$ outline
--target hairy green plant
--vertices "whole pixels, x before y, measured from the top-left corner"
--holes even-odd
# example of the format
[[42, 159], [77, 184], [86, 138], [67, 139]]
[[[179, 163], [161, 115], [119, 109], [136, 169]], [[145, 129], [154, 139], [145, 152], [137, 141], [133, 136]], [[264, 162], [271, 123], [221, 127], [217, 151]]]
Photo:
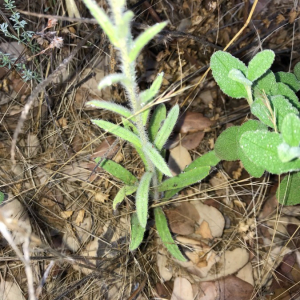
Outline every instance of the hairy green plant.
[[217, 50], [211, 58], [211, 67], [214, 78], [224, 93], [233, 98], [246, 98], [251, 108], [251, 113], [259, 120], [250, 120], [239, 126], [234, 126], [227, 129], [219, 136], [215, 144], [215, 153], [220, 160], [241, 160], [246, 170], [254, 177], [261, 177], [265, 171], [274, 174], [293, 173], [285, 177], [277, 192], [280, 203], [288, 205], [300, 203], [299, 196], [294, 190], [299, 190], [300, 182], [299, 175], [300, 165], [300, 120], [299, 116], [300, 108], [299, 100], [296, 94], [300, 89], [300, 63], [296, 64], [293, 73], [278, 72], [274, 74], [270, 69], [275, 57], [274, 51], [264, 50], [253, 57], [247, 66], [242, 62], [228, 53]]
[[[160, 104], [155, 107], [150, 118], [150, 108], [146, 109], [160, 90], [163, 74], [159, 74], [148, 90], [140, 92], [135, 74], [136, 60], [143, 47], [158, 33], [166, 26], [166, 21], [150, 27], [134, 39], [131, 34], [130, 28], [133, 15], [132, 11], [125, 11], [125, 0], [109, 0], [111, 14], [110, 18], [93, 0], [83, 0], [100, 25], [117, 51], [122, 72], [105, 77], [99, 84], [99, 88], [107, 87], [114, 83], [119, 83], [124, 87], [130, 105], [129, 109], [111, 102], [93, 100], [86, 104], [97, 108], [109, 110], [121, 116], [123, 121], [123, 127], [103, 120], [91, 120], [94, 124], [130, 143], [140, 156], [145, 166], [145, 172], [140, 179], [137, 178], [122, 166], [108, 159], [97, 158], [96, 161], [101, 167], [124, 183], [124, 187], [120, 189], [115, 198], [113, 204], [114, 209], [120, 204], [127, 195], [135, 194], [136, 212], [132, 214], [131, 223], [131, 241], [129, 249], [134, 250], [141, 244], [147, 225], [149, 206], [149, 201], [156, 204], [161, 201], [168, 200], [182, 189], [203, 179], [209, 174], [211, 167], [216, 165], [220, 161], [213, 152], [196, 160], [181, 173], [177, 176], [173, 177], [164, 157], [165, 152], [163, 148], [173, 129], [179, 114], [179, 106], [175, 105], [168, 113], [164, 104]], [[154, 212], [155, 222], [158, 233], [165, 246], [174, 257], [182, 261], [186, 260], [173, 239], [168, 227], [168, 223], [163, 211], [160, 207], [155, 207]], [[164, 176], [171, 177], [164, 180]]]
[[[7, 22], [0, 24], [0, 31], [7, 37], [15, 40], [19, 43], [23, 44], [24, 46], [30, 48], [34, 52], [37, 50], [36, 47], [31, 44], [31, 40], [35, 32], [26, 30], [25, 27], [27, 23], [26, 21], [21, 19], [20, 13], [16, 12], [15, 1], [9, 0], [4, 0], [4, 4], [5, 10], [11, 14], [9, 19], [10, 19], [12, 23], [12, 27], [14, 32], [12, 33], [8, 30], [9, 26]], [[40, 77], [37, 72], [29, 70], [23, 62], [17, 61], [17, 58], [13, 57], [9, 53], [4, 53], [0, 51], [0, 67], [6, 67], [10, 69], [14, 67], [20, 73], [23, 81], [29, 81], [33, 79], [40, 81]]]

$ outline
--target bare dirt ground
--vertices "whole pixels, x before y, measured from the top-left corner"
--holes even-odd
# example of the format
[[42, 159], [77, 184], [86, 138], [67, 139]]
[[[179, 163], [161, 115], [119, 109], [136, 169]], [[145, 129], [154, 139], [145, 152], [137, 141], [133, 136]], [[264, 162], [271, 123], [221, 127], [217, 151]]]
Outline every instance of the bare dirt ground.
[[[239, 162], [220, 163], [206, 180], [186, 189], [163, 206], [170, 228], [189, 261], [183, 264], [175, 261], [160, 243], [154, 224], [149, 222], [145, 239], [140, 248], [133, 253], [128, 251], [130, 236], [130, 215], [134, 209], [134, 198], [129, 197], [113, 212], [112, 201], [122, 184], [97, 166], [93, 159], [100, 156], [106, 156], [120, 163], [138, 177], [143, 173], [143, 165], [132, 147], [95, 127], [90, 120], [97, 118], [118, 122], [122, 121], [111, 113], [85, 106], [86, 102], [93, 99], [112, 101], [126, 105], [126, 96], [119, 85], [99, 91], [96, 84], [106, 75], [119, 70], [115, 50], [110, 45], [107, 38], [92, 20], [71, 20], [65, 17], [92, 18], [81, 1], [22, 1], [14, 3], [27, 23], [27, 28], [35, 33], [32, 43], [40, 49], [34, 52], [0, 33], [0, 50], [14, 56], [30, 70], [39, 73], [40, 80], [24, 81], [13, 66], [0, 68], [1, 89], [0, 94], [0, 189], [6, 196], [0, 208], [0, 222], [7, 224], [11, 233], [11, 242], [1, 236], [0, 283], [0, 299], [29, 299], [28, 281], [32, 283], [37, 299], [53, 300], [64, 299], [168, 299], [197, 300], [299, 299], [300, 263], [299, 240], [300, 208], [279, 207], [275, 194], [279, 178], [266, 174], [260, 179], [251, 178]], [[210, 74], [200, 82], [202, 76], [208, 67], [212, 53], [225, 47], [246, 22], [253, 0], [185, 0], [128, 1], [128, 8], [135, 12], [132, 34], [137, 35], [148, 25], [167, 20], [170, 24], [144, 50], [137, 60], [137, 72], [140, 89], [147, 89], [159, 72], [165, 72], [161, 94], [173, 95], [166, 104], [170, 109], [175, 102], [181, 104], [181, 120], [167, 145], [170, 166], [184, 167], [193, 160], [214, 148], [214, 142], [223, 129], [234, 124], [240, 124], [252, 116], [246, 101], [230, 99], [221, 92]], [[299, 5], [297, 1], [285, 0], [259, 0], [249, 25], [227, 51], [247, 63], [261, 49], [272, 49], [276, 55], [272, 71], [290, 71], [299, 60]], [[15, 150], [15, 165], [11, 158], [12, 139], [22, 112], [35, 87], [42, 81], [47, 83], [36, 96], [19, 134]], [[55, 36], [63, 39], [62, 47], [49, 47]], [[0, 3], [2, 23], [11, 16]], [[54, 16], [60, 16], [55, 27], [45, 29]], [[107, 11], [106, 0], [97, 0], [98, 4]], [[70, 60], [57, 73], [56, 68], [66, 59]]]

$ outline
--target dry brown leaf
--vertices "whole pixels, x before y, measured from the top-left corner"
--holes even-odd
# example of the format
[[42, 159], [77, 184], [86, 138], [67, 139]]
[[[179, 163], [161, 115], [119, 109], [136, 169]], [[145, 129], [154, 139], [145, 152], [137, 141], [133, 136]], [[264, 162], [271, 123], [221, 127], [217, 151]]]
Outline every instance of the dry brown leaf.
[[95, 201], [102, 203], [105, 203], [109, 198], [109, 194], [105, 194], [100, 192], [97, 192], [94, 197]]
[[182, 172], [186, 166], [190, 164], [192, 161], [191, 157], [187, 149], [180, 145], [170, 150], [170, 154], [168, 162], [170, 168], [174, 176]]
[[231, 275], [219, 280], [217, 283], [219, 290], [220, 299], [229, 300], [250, 300], [254, 289], [252, 285], [240, 279], [235, 276]]
[[174, 282], [174, 286], [173, 291], [171, 298], [171, 300], [194, 300], [193, 293], [193, 291], [191, 283], [185, 278], [181, 277], [177, 277]]
[[[101, 142], [99, 146], [97, 147], [96, 148], [94, 152], [91, 156], [91, 160], [92, 160], [98, 157], [103, 157], [105, 154], [110, 160], [115, 155], [118, 150], [119, 146], [117, 145], [115, 145], [113, 149], [110, 149], [110, 148], [116, 140], [116, 138], [112, 136], [108, 136], [105, 140]], [[108, 151], [109, 149], [109, 153]]]
[[184, 133], [190, 133], [200, 131], [202, 131], [210, 127], [213, 123], [211, 120], [206, 117], [203, 116], [203, 114], [195, 112], [186, 112], [179, 118], [176, 125], [174, 130], [177, 132]]
[[227, 192], [228, 182], [227, 178], [220, 173], [218, 173], [210, 179], [209, 182], [210, 183], [213, 188], [214, 186], [214, 191], [218, 196], [222, 196], [227, 195]]
[[192, 150], [198, 147], [200, 143], [203, 139], [205, 134], [203, 131], [199, 131], [197, 132], [191, 133], [183, 137], [181, 141], [181, 145], [187, 149], [188, 150]]
[[241, 270], [240, 269], [236, 275], [237, 277], [246, 282], [247, 282], [253, 286], [254, 286], [253, 269], [251, 262], [248, 262]]
[[194, 233], [195, 224], [199, 219], [200, 218], [199, 214], [195, 209], [195, 207], [191, 204], [187, 202], [183, 202], [175, 208], [173, 209], [166, 210], [165, 212], [168, 219], [170, 228], [173, 233], [184, 235], [188, 235]]
[[0, 299], [3, 300], [25, 300], [25, 297], [24, 297], [20, 288], [16, 283], [9, 281], [4, 281], [1, 275], [0, 292]]
[[201, 282], [197, 285], [195, 284], [193, 285], [194, 291], [194, 293], [196, 296], [195, 300], [219, 300], [218, 297], [218, 288], [216, 282], [211, 282], [207, 281], [209, 282]]
[[200, 216], [198, 223], [201, 225], [202, 222], [205, 221], [208, 223], [211, 233], [213, 237], [220, 237], [222, 236], [225, 224], [225, 220], [221, 212], [215, 208], [204, 204], [200, 201], [193, 201], [192, 204], [194, 205], [198, 212]]
[[61, 211], [60, 214], [62, 218], [67, 219], [72, 216], [72, 215], [74, 211]]
[[166, 251], [163, 247], [162, 250], [161, 248], [157, 253], [157, 264], [161, 281], [162, 282], [169, 281], [172, 277], [173, 275], [172, 268], [169, 263], [167, 258]]
[[209, 227], [209, 224], [205, 221], [203, 221], [199, 227], [195, 232], [196, 233], [201, 235], [203, 237], [201, 238], [209, 239], [213, 239], [213, 237], [211, 233], [211, 231]]
[[85, 213], [85, 210], [81, 209], [81, 211], [80, 209], [76, 218], [75, 223], [77, 226], [80, 226], [83, 221]]

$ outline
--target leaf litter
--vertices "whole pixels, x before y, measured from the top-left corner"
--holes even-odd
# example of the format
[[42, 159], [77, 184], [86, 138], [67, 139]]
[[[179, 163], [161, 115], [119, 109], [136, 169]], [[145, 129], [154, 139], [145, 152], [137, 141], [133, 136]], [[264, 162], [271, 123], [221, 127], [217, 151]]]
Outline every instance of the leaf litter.
[[[10, 196], [1, 205], [0, 211], [16, 243], [22, 247], [28, 234], [40, 242], [30, 247], [31, 255], [38, 255], [36, 251], [55, 256], [55, 263], [42, 290], [42, 296], [54, 299], [68, 292], [68, 297], [87, 299], [131, 299], [136, 292], [137, 299], [150, 299], [155, 293], [163, 299], [223, 299], [264, 299], [266, 292], [275, 294], [268, 299], [279, 297], [287, 299], [299, 298], [299, 206], [281, 207], [271, 189], [276, 183], [276, 178], [266, 178], [255, 181], [249, 178], [243, 168], [235, 163], [219, 165], [217, 169], [222, 175], [213, 172], [208, 181], [199, 183], [182, 192], [164, 207], [172, 232], [189, 261], [182, 265], [172, 259], [167, 252], [154, 237], [154, 228], [149, 229], [149, 237], [136, 253], [128, 253], [130, 224], [128, 216], [132, 211], [134, 198], [128, 195], [115, 216], [112, 211], [112, 200], [121, 187], [120, 183], [96, 166], [93, 160], [96, 156], [108, 155], [110, 159], [120, 162], [139, 179], [144, 170], [134, 150], [127, 144], [115, 144], [115, 138], [92, 127], [89, 120], [95, 118], [116, 122], [122, 121], [111, 113], [85, 107], [85, 102], [96, 99], [121, 103], [127, 98], [118, 86], [102, 91], [97, 90], [98, 82], [107, 74], [116, 72], [117, 64], [113, 63], [114, 54], [104, 36], [100, 35], [90, 42], [103, 51], [99, 56], [98, 50], [83, 49], [70, 69], [63, 72], [34, 104], [18, 141], [18, 159], [16, 167], [10, 163], [10, 140], [27, 97], [36, 82], [23, 82], [21, 75], [1, 67], [0, 109], [1, 113], [1, 189]], [[207, 64], [214, 49], [204, 44], [200, 44], [190, 36], [204, 36], [206, 42], [215, 43], [218, 34], [218, 44], [224, 47], [235, 32], [235, 28], [227, 25], [234, 19], [239, 23], [248, 12], [246, 6], [234, 6], [227, 0], [219, 8], [215, 1], [184, 1], [179, 5], [173, 1], [159, 3], [146, 9], [152, 13], [143, 12], [148, 4], [146, 0], [135, 14], [141, 14], [140, 22], [155, 22], [152, 18], [154, 12], [161, 18], [166, 11], [170, 18], [170, 30], [186, 31], [181, 35], [169, 33], [165, 46], [161, 46], [167, 38], [162, 35], [155, 40], [156, 46], [147, 48], [139, 57], [137, 68], [141, 88], [148, 87], [160, 70], [165, 72], [162, 90], [174, 87], [175, 80], [180, 79], [183, 87], [197, 83], [199, 79], [196, 72]], [[194, 95], [173, 134], [172, 148], [178, 147], [171, 156], [181, 170], [193, 160], [211, 149], [220, 131], [216, 125], [232, 122], [239, 124], [245, 115], [239, 113], [244, 103], [225, 99], [210, 78], [200, 86], [206, 91]], [[282, 14], [273, 19], [271, 12], [276, 12], [284, 2], [274, 1], [274, 5], [261, 6], [256, 17], [259, 35], [271, 34], [272, 38], [264, 41], [264, 47], [281, 52], [283, 43], [289, 48], [291, 27], [285, 26], [275, 29], [286, 22], [293, 23], [292, 6], [281, 10]], [[11, 290], [6, 299], [23, 299], [27, 292], [25, 268], [19, 263], [9, 244], [1, 237], [3, 261], [1, 275], [1, 290]], [[66, 44], [60, 51], [56, 50], [37, 61], [47, 71], [70, 54], [70, 45]], [[56, 29], [64, 34], [64, 39], [76, 45], [83, 36], [75, 25], [66, 30], [59, 25]], [[40, 264], [43, 259], [31, 261], [37, 287], [49, 264]], [[241, 50], [256, 39], [256, 32], [249, 29], [247, 37], [236, 44]], [[168, 106], [183, 102], [186, 96], [184, 92], [176, 94]], [[24, 50], [9, 50], [1, 43], [0, 48], [18, 58]], [[35, 17], [29, 16], [32, 26], [38, 23]], [[299, 60], [299, 51], [294, 51], [293, 60]], [[245, 50], [246, 59], [251, 59], [249, 50]], [[34, 5], [25, 10], [35, 11]], [[222, 167], [229, 174], [224, 177]], [[58, 13], [50, 7], [51, 14]], [[143, 287], [145, 276], [148, 283]], [[104, 8], [107, 3], [100, 1]], [[219, 11], [224, 18], [219, 19]], [[228, 11], [236, 13], [229, 16]], [[17, 48], [17, 44], [8, 43]], [[192, 75], [188, 80], [185, 75]]]

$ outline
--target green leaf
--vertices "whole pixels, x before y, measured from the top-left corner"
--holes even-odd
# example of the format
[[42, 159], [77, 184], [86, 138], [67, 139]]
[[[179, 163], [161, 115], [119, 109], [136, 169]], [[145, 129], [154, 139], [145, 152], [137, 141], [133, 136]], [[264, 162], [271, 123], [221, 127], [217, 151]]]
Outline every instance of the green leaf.
[[121, 105], [118, 105], [118, 104], [106, 101], [93, 100], [88, 102], [87, 101], [86, 105], [101, 109], [105, 109], [116, 113], [126, 118], [130, 118], [132, 116], [132, 112], [128, 109]]
[[238, 143], [237, 136], [239, 131], [239, 127], [237, 126], [232, 126], [227, 129], [221, 133], [221, 134], [218, 138], [215, 144], [215, 152], [218, 157], [222, 160], [232, 161], [237, 160], [239, 159], [238, 150], [239, 145]]
[[[260, 167], [249, 159], [244, 153], [242, 150], [241, 146], [238, 147], [238, 151], [239, 159], [241, 160], [244, 167], [249, 174], [254, 177], [258, 178], [262, 176], [264, 172], [264, 168]], [[244, 133], [248, 131], [265, 130], [267, 131], [267, 126], [260, 122], [255, 120], [249, 120], [240, 126], [239, 131], [237, 138], [238, 142], [239, 141], [243, 133]]]
[[284, 177], [279, 186], [276, 193], [277, 198], [280, 204], [289, 206], [292, 205], [298, 205], [300, 202], [299, 194], [300, 180], [300, 173], [298, 172], [296, 173], [288, 174], [288, 175]]
[[269, 69], [273, 63], [275, 58], [275, 53], [271, 50], [265, 50], [256, 54], [249, 63], [248, 66], [248, 73], [247, 78], [252, 81], [254, 81], [261, 77]]
[[128, 80], [124, 74], [120, 73], [115, 73], [117, 74], [111, 74], [104, 77], [100, 82], [98, 86], [99, 91], [100, 90], [107, 87], [112, 85], [116, 83], [123, 83], [126, 87]]
[[224, 93], [231, 97], [238, 98], [247, 98], [248, 95], [244, 85], [229, 78], [228, 76], [230, 71], [234, 69], [240, 70], [243, 74], [247, 74], [247, 68], [243, 62], [234, 57], [230, 54], [226, 52], [221, 51], [217, 51], [212, 55], [210, 64], [214, 78]]
[[138, 131], [136, 127], [129, 119], [121, 117], [123, 118], [121, 118], [125, 129], [126, 129], [133, 132], [134, 134], [138, 135]]
[[233, 80], [247, 86], [251, 86], [252, 84], [252, 82], [246, 78], [244, 74], [239, 70], [235, 69], [233, 69], [229, 71], [228, 77]]
[[281, 130], [283, 121], [286, 115], [290, 113], [297, 114], [298, 114], [298, 110], [283, 96], [279, 95], [277, 96], [272, 96], [270, 100], [273, 107], [273, 111], [275, 112], [276, 120], [277, 125], [279, 129], [280, 132]]
[[210, 166], [205, 166], [201, 167], [198, 167], [190, 170], [186, 172], [183, 172], [176, 176], [165, 180], [158, 187], [158, 192], [162, 192], [174, 189], [180, 189], [196, 183], [208, 176], [210, 170]]
[[262, 91], [263, 91], [268, 95], [274, 95], [278, 94], [277, 91], [278, 87], [276, 86], [278, 85], [274, 74], [272, 71], [268, 70], [267, 72], [262, 75], [259, 79], [255, 81], [253, 85], [255, 97], [256, 97], [257, 89], [259, 92], [259, 96], [260, 96]]
[[149, 123], [149, 127], [148, 131], [149, 133], [149, 138], [151, 142], [153, 142], [162, 123], [166, 118], [166, 108], [164, 104], [162, 103], [155, 108], [155, 109]]
[[278, 155], [281, 161], [284, 162], [288, 162], [296, 158], [300, 158], [300, 147], [292, 147], [285, 143], [283, 143], [279, 145], [277, 149], [278, 149]]
[[186, 261], [186, 259], [181, 252], [178, 247], [176, 243], [175, 243], [169, 230], [167, 220], [162, 209], [158, 207], [154, 209], [155, 221], [156, 227], [159, 235], [163, 243], [168, 250], [177, 260], [182, 261]]
[[5, 194], [4, 193], [0, 191], [0, 204], [4, 201], [5, 197]]
[[142, 177], [139, 184], [136, 195], [136, 209], [139, 222], [141, 226], [145, 228], [147, 223], [148, 209], [149, 192], [151, 180], [153, 176], [153, 173], [149, 172], [145, 172]]
[[128, 186], [126, 185], [120, 189], [116, 195], [113, 201], [113, 210], [116, 210], [119, 204], [124, 200], [125, 196], [133, 194], [137, 189], [137, 186]]
[[256, 98], [252, 105], [251, 106], [251, 113], [257, 117], [261, 122], [269, 127], [274, 128], [274, 125], [272, 121], [272, 116], [270, 111], [268, 108], [269, 106], [271, 110], [272, 108], [269, 100], [266, 96], [263, 98]]
[[294, 74], [285, 72], [277, 72], [279, 73], [275, 73], [275, 75], [277, 82], [281, 82], [285, 84], [295, 92], [295, 93], [299, 91], [300, 89], [300, 82], [299, 82]]
[[162, 172], [164, 174], [170, 177], [172, 177], [172, 174], [167, 164], [164, 159], [158, 151], [154, 145], [149, 142], [147, 144], [143, 146], [143, 150], [144, 152], [152, 162], [158, 170]]
[[179, 106], [177, 103], [169, 112], [167, 117], [164, 122], [157, 134], [154, 143], [155, 145], [159, 151], [162, 150], [162, 149], [169, 137], [172, 132], [178, 118], [179, 114]]
[[131, 24], [130, 24], [134, 16], [134, 14], [132, 11], [128, 10], [127, 11], [123, 13], [121, 20], [119, 20], [117, 27], [118, 38], [121, 39], [127, 36], [129, 41], [131, 37]]
[[292, 113], [290, 113], [285, 116], [282, 123], [281, 132], [283, 138], [285, 142], [289, 145], [293, 147], [298, 147], [300, 143], [300, 121], [299, 117]]
[[163, 80], [163, 77], [164, 73], [162, 72], [158, 74], [156, 78], [153, 82], [150, 88], [145, 90], [140, 93], [140, 100], [143, 105], [145, 105], [153, 99], [159, 91]]
[[277, 147], [283, 142], [281, 135], [275, 132], [270, 132], [263, 130], [258, 130], [256, 131], [250, 131], [246, 132], [241, 136], [240, 143], [242, 150], [249, 159], [254, 163], [263, 168], [269, 172], [273, 174], [279, 174], [300, 169], [300, 159], [295, 160], [291, 162], [284, 163], [279, 159]]
[[189, 171], [195, 168], [208, 166], [212, 167], [217, 165], [220, 161], [220, 159], [216, 154], [214, 150], [209, 152], [208, 152], [200, 157], [199, 157], [196, 159], [189, 165], [184, 169], [184, 173], [185, 172]]
[[294, 73], [298, 81], [299, 80], [300, 82], [300, 62], [299, 62], [295, 65], [294, 69]]
[[300, 105], [299, 100], [297, 96], [292, 89], [291, 89], [285, 84], [280, 82], [280, 83], [276, 84], [278, 85], [278, 92], [275, 94], [273, 92], [273, 95], [280, 95], [283, 96], [289, 100], [293, 106], [299, 110], [300, 110]]
[[143, 47], [163, 29], [167, 24], [167, 22], [162, 22], [154, 25], [147, 29], [134, 40], [131, 50], [129, 54], [129, 62], [131, 63], [135, 61]]
[[136, 213], [133, 213], [131, 217], [131, 240], [129, 248], [130, 251], [137, 249], [143, 240], [145, 229], [140, 224]]
[[97, 21], [98, 23], [106, 34], [113, 45], [118, 46], [118, 34], [116, 29], [111, 21], [103, 9], [101, 9], [95, 1], [89, 0], [83, 0], [85, 4]]
[[102, 120], [91, 120], [93, 124], [94, 124], [107, 131], [131, 143], [136, 147], [141, 148], [142, 146], [141, 142], [139, 137], [130, 131], [120, 126], [110, 122]]
[[[136, 177], [126, 169], [119, 164], [111, 160], [105, 158], [100, 162], [99, 167], [103, 168], [105, 170], [109, 173], [123, 182], [127, 185], [132, 186], [138, 181]], [[98, 165], [99, 161], [103, 158], [99, 157], [95, 159], [95, 161]]]

